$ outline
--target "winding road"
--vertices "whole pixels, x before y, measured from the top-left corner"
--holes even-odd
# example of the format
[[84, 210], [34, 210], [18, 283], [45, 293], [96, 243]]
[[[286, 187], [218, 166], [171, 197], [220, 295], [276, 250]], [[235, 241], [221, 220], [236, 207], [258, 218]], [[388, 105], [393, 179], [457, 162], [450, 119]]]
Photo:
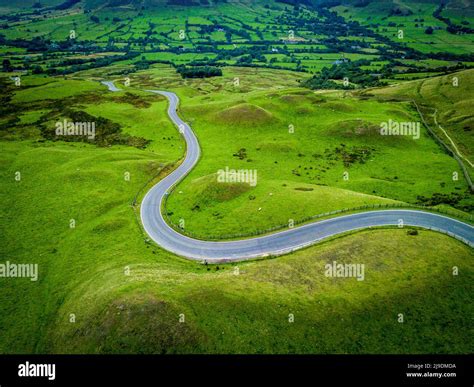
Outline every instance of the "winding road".
[[[179, 102], [177, 95], [168, 91], [146, 90], [164, 96], [169, 100], [168, 115], [184, 137], [187, 147], [186, 157], [179, 167], [151, 188], [146, 194], [142, 201], [140, 212], [141, 219], [144, 229], [151, 239], [163, 248], [185, 258], [213, 263], [237, 261], [260, 257], [285, 254], [310, 245], [329, 237], [346, 232], [373, 227], [386, 226], [398, 226], [401, 218], [404, 225], [414, 226], [439, 231], [454, 236], [474, 248], [474, 227], [468, 224], [449, 217], [429, 212], [414, 210], [381, 210], [364, 212], [318, 221], [276, 233], [249, 239], [219, 242], [199, 240], [191, 238], [179, 233], [167, 224], [161, 212], [162, 204], [165, 196], [169, 194], [174, 186], [186, 176], [198, 162], [200, 155], [200, 148], [197, 138], [189, 125], [180, 119], [177, 113]], [[110, 81], [101, 82], [108, 87], [111, 92], [120, 90]]]

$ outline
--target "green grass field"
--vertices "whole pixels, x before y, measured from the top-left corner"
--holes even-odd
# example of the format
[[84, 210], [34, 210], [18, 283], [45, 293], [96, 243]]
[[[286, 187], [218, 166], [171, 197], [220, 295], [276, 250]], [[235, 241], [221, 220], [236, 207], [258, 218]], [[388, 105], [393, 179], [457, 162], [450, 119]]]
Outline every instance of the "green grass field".
[[[469, 300], [473, 278], [472, 249], [443, 235], [422, 231], [416, 236], [408, 236], [405, 230], [385, 230], [365, 232], [343, 237], [279, 259], [222, 266], [206, 266], [179, 259], [145, 242], [130, 204], [141, 185], [150, 177], [158, 162], [169, 162], [168, 156], [121, 148], [103, 149], [73, 144], [57, 144], [45, 147], [25, 142], [2, 142], [2, 185], [5, 189], [2, 204], [3, 218], [9, 220], [9, 227], [2, 226], [2, 256], [16, 262], [35, 262], [39, 264], [40, 280], [34, 284], [27, 279], [2, 280], [0, 321], [2, 325], [0, 353], [375, 353], [467, 353], [472, 346], [472, 335], [466, 336], [473, 313]], [[323, 265], [334, 261], [366, 264], [366, 279], [359, 282], [354, 279], [329, 279], [324, 276]], [[124, 170], [131, 171], [131, 182], [123, 181]], [[13, 177], [16, 170], [22, 171], [22, 180], [18, 183]], [[452, 276], [452, 266], [459, 266], [460, 276]], [[76, 219], [76, 228], [69, 228], [70, 219]], [[398, 313], [404, 314], [404, 324], [398, 322]], [[294, 324], [288, 321], [290, 314], [294, 316]], [[348, 334], [347, 323], [353, 328]]]
[[[37, 262], [40, 267], [40, 281], [33, 283], [23, 279], [2, 281], [1, 352], [82, 353], [415, 353], [419, 352], [466, 353], [473, 344], [464, 334], [473, 308], [466, 308], [473, 273], [471, 249], [445, 236], [422, 230], [418, 236], [408, 236], [405, 230], [380, 230], [345, 236], [279, 259], [222, 266], [206, 266], [179, 259], [146, 242], [131, 204], [143, 185], [161, 169], [182, 156], [181, 142], [165, 115], [165, 101], [160, 97], [143, 108], [124, 101], [125, 91], [111, 95], [98, 83], [75, 80], [66, 81], [25, 78], [23, 90], [15, 91], [13, 101], [48, 109], [44, 98], [66, 98], [90, 112], [121, 123], [125, 132], [153, 140], [146, 150], [123, 146], [101, 148], [85, 143], [38, 142], [33, 134], [21, 140], [2, 141], [2, 216], [9, 224], [2, 223], [2, 256], [14, 262]], [[301, 152], [309, 155], [296, 158], [302, 172], [310, 154], [329, 146], [328, 134], [339, 136], [349, 147], [359, 142], [347, 123], [342, 134], [330, 118], [336, 113], [339, 121], [352, 123], [355, 118], [377, 122], [389, 112], [405, 117], [413, 115], [404, 105], [357, 100], [349, 96], [336, 103], [334, 95], [314, 93], [296, 89], [298, 76], [289, 72], [275, 83], [270, 70], [235, 69], [220, 80], [183, 82], [160, 66], [158, 71], [141, 72], [131, 79], [134, 86], [170, 86], [182, 96], [182, 113], [193, 125], [203, 146], [203, 156], [198, 166], [168, 201], [170, 210], [204, 200], [206, 208], [190, 217], [189, 226], [206, 232], [230, 231], [236, 216], [244, 227], [259, 227], [310, 211], [320, 211], [342, 205], [389, 201], [379, 196], [361, 193], [366, 183], [364, 164], [354, 170], [361, 180], [348, 188], [337, 182], [342, 166], [322, 181], [334, 184], [317, 185], [307, 175], [297, 176], [273, 165], [291, 162], [289, 154]], [[214, 191], [210, 174], [223, 164], [256, 165], [264, 185], [235, 198], [234, 191]], [[411, 147], [439, 159], [439, 166], [453, 164], [426, 138], [410, 146], [412, 140], [403, 140], [403, 148], [389, 140], [390, 148], [369, 137], [363, 139], [393, 159]], [[334, 261], [365, 263], [367, 280], [359, 282], [354, 279], [331, 280], [324, 277], [323, 264]], [[241, 147], [247, 147], [251, 163], [231, 156]], [[297, 129], [291, 138], [282, 111], [286, 111]], [[25, 113], [25, 125], [31, 125], [42, 113]], [[235, 90], [229, 83], [238, 75], [243, 89]], [[461, 276], [452, 277], [452, 266], [461, 267]], [[400, 312], [406, 317], [403, 325], [396, 320]], [[278, 129], [268, 136], [270, 121]], [[255, 217], [256, 205], [266, 208]], [[220, 210], [222, 215], [217, 220], [211, 212]], [[132, 125], [139, 114], [141, 126]], [[416, 189], [429, 190], [428, 182]], [[248, 194], [256, 196], [249, 207]], [[130, 182], [124, 179], [125, 172], [130, 172]], [[282, 90], [283, 82], [294, 87]], [[220, 125], [210, 125], [210, 116]], [[71, 219], [76, 220], [75, 228], [70, 228]], [[234, 215], [226, 214], [233, 205]], [[19, 170], [21, 182], [14, 178]], [[313, 191], [297, 190], [309, 186]], [[131, 92], [146, 98], [143, 92]], [[405, 179], [399, 172], [401, 186]], [[295, 323], [287, 322], [293, 314]], [[354, 328], [347, 334], [347, 324]]]
[[[419, 196], [430, 197], [435, 191], [447, 195], [466, 192], [467, 186], [465, 180], [452, 181], [452, 173], [460, 170], [455, 160], [445, 154], [424, 129], [419, 140], [403, 137], [379, 136], [380, 123], [388, 120], [403, 121], [420, 121], [416, 112], [409, 104], [360, 99], [347, 95], [341, 99], [339, 93], [316, 93], [298, 88], [282, 88], [283, 80], [277, 81], [266, 77], [271, 71], [248, 69], [228, 69], [222, 78], [182, 81], [159, 65], [156, 71], [141, 72], [134, 82], [140, 85], [177, 91], [182, 99], [181, 112], [197, 133], [202, 149], [202, 157], [198, 165], [170, 196], [166, 208], [172, 222], [177, 224], [184, 219], [186, 231], [201, 238], [259, 232], [310, 216], [335, 210], [373, 204], [406, 203], [416, 204]], [[217, 182], [217, 171], [227, 168], [234, 169], [257, 169], [258, 183], [255, 188], [245, 184], [221, 184]], [[469, 205], [471, 199], [468, 195], [460, 202]], [[354, 155], [354, 161], [347, 161], [348, 154]], [[235, 87], [232, 81], [239, 78], [239, 86]], [[289, 125], [294, 126], [294, 133], [289, 132]], [[293, 77], [293, 83], [296, 87], [298, 78]], [[350, 179], [344, 178], [346, 171]]]
[[[391, 88], [387, 88], [378, 90], [371, 90], [370, 93], [375, 95], [384, 99], [400, 99], [415, 100], [421, 105], [425, 107], [425, 116], [433, 129], [438, 131], [441, 137], [447, 140], [443, 132], [438, 129], [437, 123], [447, 131], [461, 152], [473, 163], [473, 152], [474, 146], [472, 132], [472, 127], [473, 119], [471, 111], [472, 103], [472, 96], [469, 90], [474, 78], [474, 73], [473, 69], [444, 76], [404, 83]], [[436, 122], [433, 115], [436, 111]], [[466, 163], [467, 167], [471, 168], [470, 164]]]
[[[162, 6], [165, 0], [155, 0], [152, 7], [101, 7], [100, 0], [88, 0], [65, 10], [54, 11], [46, 18], [31, 13], [33, 1], [14, 1], [0, 7], [0, 16], [18, 11], [25, 17], [10, 21], [1, 33], [7, 39], [41, 37], [62, 42], [74, 28], [79, 42], [90, 41], [102, 49], [92, 52], [83, 49], [33, 51], [7, 44], [0, 45], [0, 55], [11, 62], [14, 70], [0, 73], [1, 101], [0, 107], [1, 261], [39, 264], [38, 282], [23, 278], [0, 278], [0, 354], [122, 354], [184, 354], [470, 354], [474, 345], [472, 300], [474, 277], [474, 249], [441, 233], [407, 228], [380, 228], [341, 235], [288, 255], [246, 262], [212, 265], [182, 259], [156, 246], [142, 231], [139, 214], [141, 198], [148, 189], [172, 170], [185, 156], [185, 143], [167, 116], [167, 99], [144, 90], [155, 89], [174, 91], [181, 99], [179, 115], [193, 127], [203, 152], [197, 166], [170, 194], [164, 210], [173, 226], [184, 220], [184, 232], [203, 238], [227, 238], [237, 234], [257, 233], [326, 212], [368, 205], [416, 205], [436, 201], [435, 205], [463, 216], [473, 215], [473, 197], [455, 159], [443, 151], [422, 125], [419, 140], [408, 136], [380, 136], [379, 129], [382, 122], [420, 122], [420, 117], [410, 100], [417, 101], [428, 124], [446, 141], [448, 135], [468, 162], [472, 160], [472, 69], [448, 74], [438, 68], [458, 65], [458, 59], [401, 59], [397, 69], [410, 72], [395, 73], [386, 79], [390, 86], [358, 90], [308, 90], [303, 81], [342, 58], [364, 61], [360, 69], [378, 72], [394, 61], [382, 59], [380, 48], [391, 45], [375, 37], [339, 36], [330, 43], [312, 20], [315, 12], [268, 0], [255, 4], [247, 0], [206, 7]], [[455, 36], [438, 28], [429, 39], [414, 18], [425, 17], [424, 27], [444, 24], [433, 16], [435, 1], [408, 2], [387, 0], [356, 8], [346, 1], [334, 9], [342, 16], [368, 26], [379, 22], [378, 33], [391, 39], [399, 24], [404, 24], [406, 43], [421, 52], [469, 54], [470, 34]], [[218, 59], [223, 76], [200, 79], [183, 79], [170, 64], [156, 63], [138, 71], [137, 64], [143, 61], [168, 61], [176, 65]], [[89, 60], [125, 54], [139, 51], [137, 58], [124, 57], [110, 64], [58, 76], [21, 69], [26, 62], [43, 70], [70, 69], [64, 59]], [[98, 125], [96, 140], [55, 135], [55, 123], [76, 117], [94, 121]], [[325, 265], [335, 262], [365, 265], [365, 279], [325, 277]], [[217, 172], [224, 168], [256, 170], [258, 178], [255, 188], [247, 183], [217, 183]], [[269, 45], [257, 67], [239, 67], [238, 49], [259, 47]], [[462, 2], [452, 1], [443, 13], [457, 23], [468, 20]], [[387, 16], [394, 5], [420, 12], [420, 16]], [[112, 79], [122, 90], [113, 94], [101, 82]], [[296, 41], [288, 41], [288, 30], [300, 26], [295, 32]], [[63, 1], [43, 0], [45, 6], [55, 6]], [[272, 61], [285, 69], [264, 68]], [[13, 76], [21, 76], [21, 85], [15, 86]], [[334, 41], [346, 46], [335, 50]]]

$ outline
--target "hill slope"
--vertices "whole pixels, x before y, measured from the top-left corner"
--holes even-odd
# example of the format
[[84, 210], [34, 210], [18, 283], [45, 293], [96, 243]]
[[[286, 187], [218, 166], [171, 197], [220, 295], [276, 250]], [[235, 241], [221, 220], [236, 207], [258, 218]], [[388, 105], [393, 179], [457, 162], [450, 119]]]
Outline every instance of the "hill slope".
[[470, 162], [474, 162], [474, 118], [472, 114], [472, 106], [474, 106], [474, 97], [471, 91], [471, 87], [474, 81], [474, 68], [448, 75], [402, 83], [389, 88], [375, 89], [362, 92], [362, 94], [371, 94], [383, 99], [414, 100], [422, 107], [425, 118], [434, 130], [450, 144], [449, 140], [444, 132], [439, 128], [438, 123], [444, 129], [460, 151]]

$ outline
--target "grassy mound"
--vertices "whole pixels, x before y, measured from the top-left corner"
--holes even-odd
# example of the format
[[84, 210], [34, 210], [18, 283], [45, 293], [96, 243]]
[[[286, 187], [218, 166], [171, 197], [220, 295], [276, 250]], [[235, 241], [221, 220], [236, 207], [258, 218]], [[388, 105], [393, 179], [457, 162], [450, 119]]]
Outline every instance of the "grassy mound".
[[257, 150], [266, 152], [276, 153], [281, 152], [285, 153], [289, 152], [294, 151], [296, 150], [296, 146], [295, 142], [287, 141], [263, 141], [265, 142], [258, 143], [256, 147]]
[[274, 120], [273, 114], [256, 105], [247, 103], [243, 103], [223, 110], [215, 114], [216, 119], [221, 122], [225, 123], [229, 125], [243, 125], [247, 126], [256, 125], [262, 125], [272, 123]]
[[124, 296], [92, 310], [89, 310], [86, 318], [75, 324], [70, 324], [59, 334], [55, 334], [53, 338], [54, 346], [50, 350], [56, 353], [71, 352], [71, 348], [64, 344], [71, 341], [75, 343], [72, 352], [77, 353], [125, 354], [129, 353], [138, 354], [162, 354], [185, 353], [193, 352], [206, 342], [206, 336], [196, 328], [194, 323], [186, 321], [186, 315], [174, 305], [169, 302], [152, 297], [150, 294], [136, 295], [128, 293]]
[[370, 122], [362, 120], [343, 120], [345, 121], [340, 121], [333, 125], [328, 129], [330, 133], [337, 136], [350, 137], [371, 137], [380, 136], [380, 124]]
[[187, 192], [192, 192], [193, 203], [192, 210], [198, 210], [211, 204], [212, 203], [218, 203], [227, 202], [238, 197], [251, 189], [250, 185], [242, 182], [228, 183], [221, 183], [217, 181], [217, 174], [214, 174], [202, 177], [193, 181], [187, 189]]
[[[104, 277], [96, 276], [88, 292], [98, 291], [99, 295], [87, 294], [85, 298], [69, 297], [67, 305], [59, 311], [81, 309], [81, 316], [75, 324], [60, 321], [49, 334], [55, 352], [130, 353], [244, 353], [252, 354], [278, 353], [468, 353], [474, 341], [467, 333], [473, 312], [470, 306], [469, 291], [473, 277], [473, 254], [470, 248], [446, 236], [428, 231], [419, 231], [417, 235], [410, 235], [405, 229], [367, 231], [343, 237], [278, 259], [221, 266], [188, 265], [173, 268], [159, 253], [154, 256], [157, 262], [142, 269], [132, 267], [131, 287], [119, 287], [106, 294], [107, 302], [100, 298]], [[339, 263], [364, 264], [364, 281], [353, 278], [333, 278], [325, 276], [325, 265], [335, 261]], [[458, 266], [463, 275], [452, 276], [452, 266]], [[105, 267], [99, 260], [95, 269], [98, 273]], [[404, 317], [404, 323], [397, 322], [400, 312]], [[146, 293], [137, 292], [137, 287], [146, 289]], [[294, 323], [289, 322], [290, 314], [294, 316]], [[184, 314], [184, 324], [178, 321]], [[88, 307], [82, 309], [83, 300]], [[380, 255], [382, 245], [384, 254]]]
[[356, 111], [356, 107], [352, 105], [347, 103], [336, 101], [331, 101], [322, 106], [326, 108], [336, 112], [351, 113]]
[[295, 94], [286, 94], [279, 97], [280, 101], [284, 102], [285, 103], [292, 104], [305, 103], [307, 102], [307, 98], [306, 95], [302, 94], [298, 94], [294, 93]]

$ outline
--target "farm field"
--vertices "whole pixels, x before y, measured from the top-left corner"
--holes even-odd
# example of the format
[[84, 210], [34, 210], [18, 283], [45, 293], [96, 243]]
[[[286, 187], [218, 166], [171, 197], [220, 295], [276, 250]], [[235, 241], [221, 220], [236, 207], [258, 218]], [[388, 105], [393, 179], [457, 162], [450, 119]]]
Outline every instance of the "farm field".
[[[444, 22], [436, 18], [433, 14], [439, 6], [441, 2], [431, 1], [408, 1], [389, 1], [373, 2], [364, 8], [357, 8], [351, 4], [339, 6], [334, 8], [337, 13], [366, 25], [372, 25], [378, 32], [392, 40], [401, 42], [421, 52], [441, 52], [468, 53], [472, 52], [472, 37], [468, 35], [453, 35], [446, 31]], [[449, 16], [455, 15], [455, 19], [459, 21], [467, 21], [466, 10], [469, 15], [469, 8], [464, 3], [464, 7], [456, 8], [449, 8]], [[435, 31], [430, 35], [425, 32], [429, 26]], [[403, 37], [399, 37], [399, 30], [403, 31]], [[391, 12], [396, 9], [401, 10], [396, 13]]]

